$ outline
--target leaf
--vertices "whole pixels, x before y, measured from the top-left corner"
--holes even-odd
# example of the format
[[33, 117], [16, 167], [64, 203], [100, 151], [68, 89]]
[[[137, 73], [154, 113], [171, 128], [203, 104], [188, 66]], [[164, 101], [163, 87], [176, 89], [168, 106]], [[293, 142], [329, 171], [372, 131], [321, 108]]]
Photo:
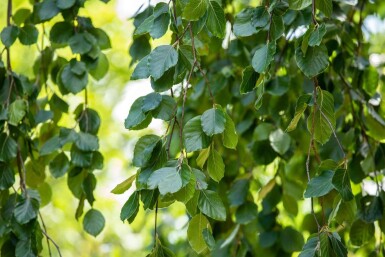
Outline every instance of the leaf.
[[203, 235], [203, 230], [209, 228], [210, 230], [210, 224], [206, 217], [205, 216], [201, 214], [196, 214], [189, 222], [189, 223], [187, 231], [187, 237], [190, 245], [193, 249], [193, 250], [199, 254], [204, 252], [207, 248], [207, 244], [205, 242]]
[[282, 155], [286, 153], [290, 147], [291, 139], [289, 135], [284, 132], [280, 129], [278, 129], [272, 132], [271, 132], [269, 136], [270, 144], [274, 150], [278, 153]]
[[245, 94], [249, 92], [253, 91], [256, 86], [256, 85], [259, 75], [258, 73], [254, 71], [253, 67], [249, 66], [243, 70], [242, 79], [242, 81], [240, 87], [240, 92], [241, 94]]
[[271, 62], [272, 61], [273, 61], [276, 50], [276, 45], [275, 41], [269, 43], [264, 45], [256, 50], [253, 57], [252, 61], [252, 65], [255, 71], [259, 73], [265, 73], [267, 69]]
[[89, 133], [95, 135], [97, 134], [101, 123], [99, 114], [94, 110], [89, 108], [87, 108], [81, 112], [79, 119], [79, 127], [82, 132]]
[[319, 46], [321, 43], [323, 38], [326, 33], [326, 27], [324, 23], [322, 23], [322, 24], [315, 28], [315, 30], [311, 32], [308, 42], [308, 45], [311, 46]]
[[31, 45], [36, 43], [37, 41], [39, 32], [35, 26], [31, 24], [25, 24], [24, 26], [20, 28], [18, 37], [21, 44], [26, 45]]
[[128, 129], [132, 130], [141, 129], [147, 124], [147, 116], [142, 110], [143, 101], [143, 97], [138, 97], [131, 106], [129, 113], [126, 119], [125, 120], [125, 128]]
[[91, 235], [95, 237], [100, 234], [103, 229], [105, 226], [105, 219], [101, 212], [95, 209], [90, 209], [85, 215], [83, 221], [83, 227], [86, 232]]
[[235, 212], [236, 223], [241, 224], [247, 224], [254, 220], [258, 217], [258, 213], [257, 206], [255, 203], [251, 202], [248, 201], [237, 208], [236, 213]]
[[182, 179], [180, 174], [175, 167], [164, 167], [153, 172], [149, 178], [148, 181], [148, 187], [149, 189], [153, 189], [158, 188], [161, 195], [165, 195], [168, 193], [174, 193], [178, 191], [182, 188]]
[[69, 170], [70, 164], [69, 160], [67, 156], [64, 152], [60, 152], [49, 164], [49, 169], [51, 174], [54, 178], [58, 178], [61, 177]]
[[301, 252], [298, 257], [315, 257], [319, 255], [316, 255], [316, 254], [319, 247], [318, 245], [319, 241], [318, 238], [318, 234], [314, 234], [310, 236], [307, 241], [303, 247]]
[[310, 5], [312, 4], [312, 0], [289, 0], [289, 8], [295, 10], [300, 10], [304, 9]]
[[106, 55], [103, 53], [99, 53], [96, 63], [95, 67], [93, 67], [89, 69], [89, 73], [95, 80], [99, 81], [106, 76], [107, 73], [109, 69], [109, 62]]
[[156, 242], [155, 246], [150, 254], [145, 257], [175, 257], [175, 256], [171, 250], [163, 246], [162, 245], [158, 237], [156, 237]]
[[75, 4], [76, 0], [57, 0], [56, 3], [57, 7], [63, 10], [65, 9], [69, 9], [70, 8]]
[[368, 242], [374, 237], [375, 233], [375, 228], [373, 223], [367, 223], [361, 220], [356, 220], [352, 225], [349, 234], [351, 243], [356, 246], [360, 246]]
[[1, 41], [5, 47], [9, 47], [14, 43], [17, 38], [19, 34], [19, 29], [17, 26], [11, 25], [10, 26], [4, 27], [0, 34], [1, 40]]
[[245, 37], [250, 36], [258, 32], [253, 25], [252, 26], [251, 20], [253, 13], [253, 9], [249, 7], [244, 9], [235, 16], [235, 19], [233, 27], [233, 31], [236, 37]]
[[332, 0], [319, 0], [315, 2], [316, 6], [317, 10], [318, 9], [326, 15], [324, 16], [330, 17], [332, 15], [333, 9], [333, 5]]
[[238, 137], [233, 120], [231, 118], [227, 113], [228, 112], [224, 112], [226, 120], [225, 127], [222, 138], [223, 140], [223, 144], [226, 148], [235, 149], [238, 143]]
[[71, 157], [71, 163], [75, 165], [76, 166], [86, 168], [84, 167], [89, 167], [91, 166], [92, 158], [92, 152], [87, 152], [81, 151], [74, 143], [71, 148], [71, 153], [70, 151]]
[[354, 197], [351, 187], [350, 182], [348, 171], [345, 169], [337, 169], [334, 174], [332, 179], [332, 183], [335, 188], [341, 195], [343, 200], [345, 201], [349, 201], [353, 199]]
[[208, 8], [208, 0], [190, 0], [186, 5], [183, 11], [183, 18], [190, 21], [196, 21], [203, 16], [206, 12]]
[[283, 18], [281, 15], [277, 15], [273, 14], [272, 17], [270, 25], [270, 39], [271, 41], [275, 41], [280, 38], [283, 34], [285, 29]]
[[304, 195], [305, 198], [316, 197], [324, 196], [328, 193], [334, 188], [332, 182], [333, 175], [334, 173], [333, 172], [328, 170], [321, 173], [319, 176], [312, 178], [308, 184], [306, 189]]
[[298, 232], [298, 231], [291, 227], [286, 227], [280, 232], [281, 244], [282, 248], [285, 252], [290, 253], [295, 252], [300, 250], [304, 244], [304, 241], [302, 233]]
[[219, 38], [224, 38], [225, 34], [226, 22], [223, 8], [221, 7], [217, 1], [209, 1], [208, 10], [208, 14], [207, 21], [206, 25], [209, 31], [215, 36]]
[[122, 221], [129, 220], [133, 217], [135, 217], [137, 212], [139, 208], [139, 192], [137, 191], [135, 191], [129, 198], [122, 208], [120, 215], [120, 218]]
[[301, 95], [298, 99], [296, 105], [296, 107], [294, 116], [286, 130], [286, 132], [289, 132], [295, 130], [300, 119], [302, 115], [305, 111], [311, 99], [311, 95], [307, 95]]
[[191, 152], [203, 149], [208, 147], [210, 143], [210, 137], [207, 136], [203, 131], [201, 124], [201, 116], [196, 116], [187, 122], [184, 127], [183, 131], [183, 135], [184, 145], [186, 149], [187, 152]]
[[202, 170], [210, 154], [210, 147], [209, 147], [205, 149], [203, 149], [201, 150], [196, 160], [197, 165], [198, 165]]
[[160, 2], [155, 6], [153, 15], [154, 19], [153, 23], [151, 25], [149, 32], [151, 37], [155, 39], [160, 38], [167, 32], [170, 20], [169, 9], [169, 8], [168, 4]]
[[215, 240], [213, 236], [208, 228], [204, 228], [206, 229], [203, 229], [202, 233], [204, 240], [210, 251], [214, 250], [216, 244]]
[[16, 141], [8, 135], [4, 133], [3, 132], [0, 136], [0, 161], [5, 162], [7, 162], [15, 158], [17, 154], [17, 151], [18, 145]]
[[99, 145], [98, 138], [94, 135], [88, 133], [80, 132], [78, 133], [78, 137], [75, 143], [78, 148], [83, 151], [96, 151], [99, 147]]
[[296, 63], [299, 68], [308, 78], [312, 78], [323, 72], [329, 65], [329, 61], [327, 49], [324, 45], [319, 45], [321, 46], [308, 47], [306, 53], [307, 54], [303, 54], [301, 47], [297, 47], [295, 54]]
[[93, 46], [97, 41], [95, 37], [91, 34], [87, 32], [79, 32], [81, 33], [76, 33], [70, 38], [68, 42], [73, 53], [76, 54], [85, 54], [91, 51]]
[[8, 123], [14, 126], [18, 126], [19, 122], [23, 119], [27, 111], [27, 104], [25, 100], [19, 99], [11, 103], [9, 107], [9, 113], [8, 111], [9, 118]]
[[15, 182], [15, 177], [14, 172], [10, 166], [6, 163], [0, 162], [0, 190], [5, 190], [11, 187]]
[[65, 45], [68, 44], [69, 40], [75, 34], [73, 25], [69, 22], [63, 21], [65, 22], [58, 22], [53, 25], [50, 31], [49, 40], [53, 43], [61, 45]]
[[227, 197], [230, 204], [230, 207], [233, 207], [242, 205], [245, 201], [248, 193], [250, 180], [244, 179], [237, 179], [233, 184], [227, 194]]
[[120, 183], [116, 186], [115, 187], [111, 192], [111, 193], [116, 194], [122, 194], [131, 188], [132, 184], [136, 178], [136, 174], [134, 174], [127, 179]]
[[26, 197], [26, 198], [21, 199], [21, 201], [16, 204], [14, 211], [14, 215], [18, 223], [22, 224], [26, 224], [27, 223], [31, 220], [37, 217], [37, 213], [39, 208], [39, 201], [34, 198], [30, 197]]
[[150, 76], [149, 59], [149, 55], [143, 57], [140, 61], [136, 66], [132, 74], [130, 79], [133, 80], [144, 79], [149, 77]]
[[174, 117], [176, 110], [177, 105], [175, 100], [173, 97], [166, 95], [162, 95], [161, 101], [159, 105], [155, 109], [151, 111], [153, 117], [156, 118], [161, 119], [165, 121], [169, 121], [170, 120]]
[[88, 80], [88, 73], [86, 72], [86, 68], [84, 63], [83, 62], [79, 62], [75, 60], [71, 60], [70, 63], [65, 65], [62, 69], [60, 75], [61, 82], [63, 85], [65, 89], [74, 94], [76, 94], [81, 91], [87, 86]]
[[337, 256], [338, 257], [347, 257], [348, 253], [348, 252], [345, 246], [341, 241], [341, 239], [338, 233], [334, 232], [333, 233], [328, 235], [329, 237], [329, 239], [332, 245], [332, 247]]
[[142, 103], [142, 107], [141, 108], [144, 113], [155, 109], [158, 107], [162, 100], [162, 96], [159, 93], [153, 92], [143, 97]]
[[186, 204], [188, 202], [193, 198], [194, 194], [196, 191], [196, 181], [195, 176], [191, 174], [190, 179], [187, 185], [183, 185], [181, 189], [177, 192], [172, 195], [176, 198], [175, 199]]
[[160, 137], [159, 137], [155, 135], [146, 135], [142, 137], [141, 137], [136, 144], [134, 150], [133, 165], [137, 167], [145, 167], [148, 163], [149, 162], [152, 155], [152, 153], [154, 149], [160, 140]]
[[178, 54], [176, 50], [170, 45], [163, 45], [155, 48], [150, 54], [148, 58], [149, 68], [149, 74], [156, 80], [162, 77], [163, 74], [172, 67], [173, 67], [177, 64], [178, 58]]
[[46, 21], [51, 19], [55, 16], [60, 12], [60, 10], [56, 5], [56, 1], [52, 0], [45, 0], [37, 4], [35, 4], [35, 9], [36, 7], [37, 14], [41, 22], [42, 21]]
[[266, 7], [264, 6], [257, 6], [253, 11], [253, 13], [251, 19], [251, 23], [253, 27], [258, 28], [262, 28], [268, 25], [270, 19], [270, 15]]
[[317, 88], [317, 97], [316, 106], [312, 107], [317, 109], [308, 116], [307, 123], [308, 130], [311, 134], [312, 132], [313, 121], [314, 123], [314, 139], [321, 143], [321, 144], [325, 144], [329, 139], [332, 133], [335, 128], [336, 123], [334, 111], [334, 100], [332, 94], [324, 90]]
[[219, 195], [216, 192], [208, 190], [201, 190], [201, 193], [199, 197], [198, 203], [198, 207], [201, 211], [201, 212], [210, 217], [216, 220], [225, 221], [226, 219], [226, 210]]
[[320, 240], [320, 257], [327, 257], [332, 256], [333, 252], [329, 239], [327, 230], [323, 232], [321, 232], [319, 236]]
[[276, 180], [277, 179], [274, 178], [270, 179], [268, 183], [267, 183], [260, 189], [258, 199], [264, 199], [271, 191], [275, 186], [276, 184]]
[[221, 155], [214, 149], [213, 148], [210, 152], [207, 163], [207, 169], [210, 176], [214, 181], [218, 182], [223, 178], [225, 170], [225, 166], [222, 159]]
[[202, 129], [205, 133], [207, 136], [211, 136], [215, 134], [219, 134], [223, 132], [225, 128], [226, 119], [225, 115], [221, 109], [217, 108], [213, 108], [204, 112], [202, 116], [201, 117], [201, 121]]

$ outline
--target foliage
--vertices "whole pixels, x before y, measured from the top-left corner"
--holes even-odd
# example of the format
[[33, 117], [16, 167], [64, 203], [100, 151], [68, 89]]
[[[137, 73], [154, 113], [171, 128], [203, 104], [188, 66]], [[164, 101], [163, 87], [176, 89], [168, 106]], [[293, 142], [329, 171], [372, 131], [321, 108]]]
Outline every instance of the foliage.
[[[135, 147], [133, 163], [138, 169], [134, 183], [132, 177], [123, 182], [126, 190], [136, 184], [136, 190], [123, 208], [130, 206], [131, 216], [124, 216], [131, 224], [142, 201], [144, 208], [157, 211], [178, 201], [184, 204], [190, 219], [188, 227], [188, 241], [196, 253], [206, 256], [290, 256], [294, 252], [301, 252], [299, 256], [347, 256], [348, 251], [356, 251], [353, 245], [364, 247], [374, 253], [383, 254], [382, 237], [374, 236], [383, 233], [384, 192], [381, 186], [384, 171], [385, 115], [383, 75], [383, 66], [374, 66], [368, 61], [370, 44], [366, 43], [362, 31], [363, 19], [375, 11], [369, 2], [320, 0], [312, 1], [263, 1], [257, 6], [238, 1], [175, 0], [146, 7], [134, 17], [133, 49], [140, 42], [148, 42], [168, 34], [164, 28], [168, 26], [172, 42], [139, 52], [130, 51], [133, 59], [138, 61], [131, 76], [133, 80], [149, 78], [154, 92], [136, 100], [129, 112], [126, 121], [126, 128], [132, 130], [145, 129], [153, 118], [160, 118], [167, 122], [167, 129], [162, 136], [146, 135], [140, 138]], [[376, 183], [376, 196], [370, 196], [364, 187], [354, 186], [373, 179]], [[304, 215], [302, 227], [295, 218], [299, 210], [310, 204], [310, 213]], [[166, 109], [160, 99], [166, 96], [173, 97], [173, 108]], [[163, 108], [167, 118], [156, 117], [153, 110]], [[304, 236], [311, 234], [305, 245]], [[122, 192], [120, 184], [114, 191]], [[158, 234], [155, 219], [155, 239]], [[135, 208], [131, 205], [135, 195]], [[341, 205], [354, 207], [341, 209]]]
[[[385, 141], [384, 66], [369, 62], [371, 44], [364, 40], [363, 19], [372, 14], [384, 15], [384, 4], [350, 0], [264, 0], [260, 3], [226, 0], [172, 0], [143, 8], [132, 18], [135, 29], [129, 51], [132, 61], [132, 80], [146, 79], [154, 91], [135, 100], [127, 114], [124, 128], [134, 131], [146, 129], [154, 118], [162, 120], [168, 125], [163, 135], [144, 134], [134, 146], [132, 164], [139, 169], [134, 176], [129, 176], [111, 191], [115, 194], [123, 194], [130, 189], [134, 190], [122, 207], [120, 219], [131, 224], [144, 210], [154, 213], [154, 241], [148, 256], [198, 255], [205, 256], [291, 256], [295, 251], [301, 256], [346, 256], [360, 247], [365, 256], [384, 256], [385, 196], [382, 185], [385, 167]], [[60, 251], [57, 245], [47, 233], [40, 209], [50, 201], [45, 198], [52, 190], [47, 182], [66, 176], [68, 188], [79, 202], [75, 215], [78, 220], [89, 206], [82, 223], [85, 231], [95, 237], [103, 230], [106, 221], [101, 212], [93, 208], [97, 179], [93, 171], [103, 169], [103, 157], [99, 149], [98, 131], [104, 118], [99, 115], [98, 106], [89, 106], [89, 84], [104, 78], [109, 68], [108, 58], [103, 51], [112, 47], [107, 33], [93, 25], [91, 18], [80, 15], [86, 2], [82, 0], [64, 1], [45, 0], [33, 2], [30, 9], [12, 10], [12, 1], [8, 0], [7, 25], [1, 30], [1, 41], [4, 46], [0, 64], [0, 188], [1, 192], [0, 213], [1, 254], [15, 256], [41, 256], [43, 237]], [[190, 245], [191, 251], [167, 243], [166, 232], [158, 222], [158, 211], [175, 205], [184, 207], [189, 218], [185, 246]], [[13, 72], [11, 50], [18, 41], [21, 45], [38, 47], [39, 55], [33, 66], [33, 75]], [[68, 95], [85, 94], [82, 103], [73, 112], [69, 107]], [[366, 185], [367, 181], [374, 181], [376, 193], [370, 193]]]

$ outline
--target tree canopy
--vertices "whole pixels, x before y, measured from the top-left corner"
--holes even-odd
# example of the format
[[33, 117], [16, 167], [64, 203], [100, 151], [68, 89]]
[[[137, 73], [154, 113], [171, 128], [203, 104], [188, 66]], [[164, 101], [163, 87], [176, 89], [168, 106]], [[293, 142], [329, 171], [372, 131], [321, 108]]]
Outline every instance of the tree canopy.
[[[139, 139], [129, 151], [132, 156], [131, 165], [138, 170], [117, 183], [110, 193], [127, 196], [120, 213], [113, 214], [121, 219], [123, 229], [141, 216], [153, 212], [152, 231], [147, 231], [153, 238], [147, 253], [149, 257], [162, 256], [289, 256], [310, 257], [385, 256], [384, 238], [385, 228], [385, 101], [383, 41], [371, 36], [365, 21], [373, 17], [378, 27], [385, 16], [385, 4], [381, 1], [333, 0], [171, 0], [154, 4], [144, 4], [131, 19], [134, 32], [128, 35], [130, 63], [124, 72], [130, 72], [130, 81], [141, 80], [151, 86], [152, 92], [137, 98], [126, 112], [126, 119], [119, 124]], [[51, 257], [56, 253], [61, 256], [60, 247], [48, 233], [41, 210], [49, 203], [55, 181], [64, 179], [72, 195], [79, 202], [74, 217], [82, 220], [83, 230], [96, 238], [107, 224], [103, 213], [94, 206], [98, 177], [94, 171], [105, 170], [104, 160], [110, 153], [100, 150], [100, 144], [110, 139], [99, 135], [101, 123], [109, 120], [108, 114], [100, 115], [103, 103], [90, 103], [89, 98], [99, 81], [110, 80], [109, 69], [117, 59], [109, 58], [108, 51], [115, 46], [107, 31], [93, 24], [95, 17], [86, 15], [87, 0], [52, 0], [32, 1], [27, 8], [13, 9], [12, 0], [7, 0], [6, 25], [1, 29], [0, 94], [0, 232], [1, 256], [39, 256], [46, 247]], [[170, 243], [170, 230], [164, 228], [159, 216], [175, 205], [188, 217], [183, 241]], [[13, 63], [15, 43], [36, 51], [36, 60], [26, 60], [26, 65], [32, 66], [32, 74], [13, 71]], [[166, 124], [156, 132], [147, 127], [156, 119]], [[76, 108], [70, 108], [74, 101], [79, 103]], [[106, 82], [105, 87], [114, 87], [113, 83]]]

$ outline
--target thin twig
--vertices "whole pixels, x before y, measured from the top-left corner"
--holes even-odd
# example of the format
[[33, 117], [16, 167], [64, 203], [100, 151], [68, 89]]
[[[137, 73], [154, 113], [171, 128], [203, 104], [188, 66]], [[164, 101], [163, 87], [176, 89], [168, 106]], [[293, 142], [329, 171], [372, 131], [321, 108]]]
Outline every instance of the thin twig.
[[[10, 48], [8, 47], [6, 47], [7, 65], [7, 72], [9, 83], [9, 90], [7, 98], [5, 105], [8, 106], [10, 102], [11, 94], [13, 89], [14, 81], [12, 68], [11, 63], [11, 59]], [[7, 26], [11, 26], [12, 8], [12, 0], [8, 0], [7, 13], [6, 21], [7, 25]]]
[[21, 154], [20, 146], [18, 144], [17, 146], [17, 163], [20, 179], [20, 186], [22, 193], [23, 193], [25, 197], [27, 193], [26, 186], [26, 181], [25, 183], [26, 174], [25, 170], [24, 161]]
[[156, 201], [155, 214], [155, 218], [154, 227], [155, 225], [154, 232], [154, 248], [156, 244], [157, 232], [157, 224], [158, 208], [158, 200]]
[[[40, 218], [42, 224], [43, 230], [45, 233], [46, 234], [47, 234], [47, 229], [44, 221], [40, 211], [39, 210], [38, 214]], [[50, 243], [50, 241], [48, 237], [46, 236], [46, 240], [49, 253], [49, 256], [52, 256], [51, 248]]]
[[312, 0], [312, 20], [314, 25], [317, 26], [318, 26], [318, 24], [316, 18], [316, 0]]

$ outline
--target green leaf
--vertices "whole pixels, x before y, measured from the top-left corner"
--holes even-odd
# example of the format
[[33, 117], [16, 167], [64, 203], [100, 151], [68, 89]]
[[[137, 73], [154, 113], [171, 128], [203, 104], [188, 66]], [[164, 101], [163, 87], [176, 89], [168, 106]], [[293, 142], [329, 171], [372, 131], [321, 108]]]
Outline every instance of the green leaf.
[[79, 127], [82, 132], [89, 133], [95, 135], [97, 134], [101, 123], [99, 114], [94, 110], [89, 108], [85, 108], [87, 109], [83, 110], [81, 114], [80, 113]]
[[266, 7], [264, 6], [257, 6], [253, 11], [252, 17], [251, 18], [251, 22], [252, 26], [258, 28], [262, 28], [266, 26], [269, 22], [270, 18], [270, 15]]
[[258, 217], [258, 213], [257, 206], [255, 203], [249, 201], [245, 203], [238, 207], [235, 213], [236, 223], [241, 224], [247, 224], [254, 220]]
[[199, 254], [203, 253], [207, 248], [203, 235], [203, 230], [209, 228], [210, 228], [210, 224], [206, 217], [205, 216], [201, 214], [196, 214], [189, 222], [189, 223], [187, 231], [187, 236], [189, 243], [193, 250]]
[[31, 238], [24, 238], [17, 241], [14, 256], [17, 257], [34, 257], [36, 256], [33, 243]]
[[133, 165], [137, 167], [145, 167], [151, 159], [152, 153], [154, 149], [160, 140], [160, 137], [159, 137], [155, 135], [145, 135], [138, 140], [135, 146], [134, 150]]
[[242, 81], [240, 87], [240, 92], [241, 94], [245, 94], [249, 92], [253, 91], [256, 86], [259, 75], [258, 73], [254, 71], [253, 67], [249, 66], [243, 70]]
[[130, 177], [117, 185], [111, 192], [111, 193], [116, 194], [122, 194], [127, 191], [127, 190], [131, 188], [132, 184], [136, 178], [136, 174], [135, 174]]
[[143, 97], [138, 97], [131, 106], [129, 113], [126, 119], [125, 120], [125, 128], [128, 129], [134, 130], [138, 128], [141, 129], [142, 126], [139, 126], [144, 123], [145, 123], [147, 116], [142, 110], [143, 102]]
[[215, 134], [219, 134], [223, 132], [225, 128], [226, 118], [224, 113], [221, 109], [217, 108], [213, 108], [204, 112], [202, 116], [201, 117], [201, 121], [202, 129], [205, 133], [207, 136], [211, 136]]
[[[186, 204], [188, 202], [192, 199], [196, 190], [196, 180], [194, 175], [193, 174], [189, 174], [191, 175], [187, 185], [183, 185], [183, 186], [178, 192], [174, 193], [174, 195], [175, 199]], [[183, 177], [182, 180], [183, 182]], [[190, 170], [189, 172], [191, 172]]]
[[203, 149], [208, 147], [210, 143], [210, 137], [209, 137], [203, 132], [201, 124], [201, 116], [196, 116], [187, 122], [184, 127], [183, 132], [184, 145], [186, 149], [187, 152], [191, 152]]
[[233, 27], [233, 31], [235, 36], [238, 37], [245, 37], [250, 36], [257, 33], [258, 32], [252, 24], [251, 21], [253, 13], [253, 9], [249, 7], [244, 9], [235, 16], [235, 19]]
[[103, 53], [99, 53], [99, 55], [97, 59], [97, 63], [95, 67], [91, 68], [90, 68], [89, 72], [92, 77], [98, 81], [105, 77], [109, 69], [109, 62], [105, 54]]
[[37, 4], [35, 4], [35, 7], [40, 21], [46, 21], [51, 19], [55, 16], [60, 12], [60, 10], [56, 5], [56, 1], [54, 0], [45, 0]]
[[209, 31], [215, 36], [219, 38], [224, 38], [225, 34], [226, 22], [223, 8], [221, 7], [217, 1], [209, 1], [208, 10], [208, 14], [207, 21], [206, 25]]
[[150, 54], [148, 58], [149, 68], [149, 73], [154, 79], [155, 80], [159, 79], [165, 72], [176, 65], [178, 60], [178, 54], [176, 50], [170, 45], [163, 45], [155, 48]]
[[95, 37], [91, 34], [87, 32], [82, 32], [80, 33], [76, 33], [70, 38], [68, 42], [70, 46], [73, 53], [76, 54], [85, 54], [91, 51], [91, 50], [93, 46], [97, 41]]
[[298, 232], [298, 231], [291, 227], [286, 227], [280, 232], [281, 244], [282, 248], [285, 252], [290, 253], [295, 252], [300, 250], [304, 244], [304, 241], [302, 233]]
[[103, 229], [105, 226], [105, 219], [100, 211], [99, 211], [95, 209], [90, 209], [85, 215], [84, 219], [83, 220], [83, 227], [86, 232], [91, 235], [95, 237], [100, 234]]
[[314, 257], [319, 256], [315, 254], [318, 252], [319, 245], [318, 247], [319, 240], [318, 239], [318, 234], [312, 234], [308, 239], [306, 243], [303, 247], [301, 252], [298, 257]]
[[28, 197], [23, 198], [21, 201], [16, 204], [14, 211], [14, 215], [18, 223], [22, 224], [26, 224], [27, 223], [31, 220], [37, 217], [37, 213], [39, 208], [39, 203], [37, 199], [28, 196]]
[[225, 170], [225, 166], [222, 159], [221, 155], [214, 149], [213, 148], [210, 152], [207, 163], [207, 169], [210, 176], [214, 181], [218, 182], [223, 178]]
[[360, 246], [368, 242], [373, 238], [374, 238], [375, 232], [375, 227], [373, 223], [367, 223], [361, 220], [356, 220], [352, 225], [349, 234], [351, 243], [356, 246]]
[[75, 4], [76, 0], [57, 0], [56, 3], [57, 7], [63, 10], [71, 8], [74, 4]]
[[208, 228], [204, 228], [206, 229], [203, 229], [202, 233], [204, 240], [208, 247], [210, 251], [214, 250], [216, 243], [214, 238], [212, 234]]
[[164, 167], [153, 172], [149, 178], [147, 184], [148, 182], [148, 187], [149, 189], [153, 189], [158, 188], [161, 195], [165, 195], [168, 193], [174, 193], [179, 191], [182, 187], [182, 180], [181, 175], [177, 170], [175, 167]]
[[227, 196], [230, 206], [230, 207], [234, 207], [242, 205], [245, 201], [248, 193], [250, 180], [244, 179], [237, 179], [233, 184], [228, 192]]
[[295, 130], [300, 119], [302, 115], [305, 111], [311, 99], [311, 95], [302, 95], [298, 98], [297, 102], [294, 116], [286, 130], [286, 132], [289, 132]]
[[278, 129], [270, 133], [269, 138], [270, 144], [274, 150], [278, 153], [282, 155], [286, 153], [289, 149], [290, 147], [291, 139], [289, 135], [281, 130], [282, 129]]
[[307, 120], [307, 127], [309, 132], [312, 133], [313, 121], [314, 123], [314, 139], [321, 143], [321, 144], [325, 144], [329, 139], [332, 134], [334, 129], [335, 129], [336, 123], [334, 111], [334, 102], [333, 95], [327, 91], [321, 90], [318, 86], [317, 91], [317, 97], [316, 106], [312, 107], [317, 109], [310, 114]]
[[70, 164], [69, 160], [67, 156], [64, 152], [60, 153], [49, 163], [49, 169], [51, 174], [54, 178], [58, 178], [62, 176], [69, 170]]
[[14, 126], [18, 126], [19, 122], [23, 119], [26, 113], [27, 109], [27, 105], [26, 101], [21, 99], [18, 99], [16, 100], [10, 104], [8, 113], [9, 117], [9, 121], [8, 119], [9, 124], [13, 125]]
[[98, 138], [94, 135], [88, 133], [80, 132], [78, 133], [78, 137], [75, 143], [78, 148], [83, 151], [96, 151], [99, 147], [99, 145]]
[[71, 163], [79, 167], [89, 167], [91, 166], [92, 158], [92, 152], [87, 152], [81, 151], [74, 143], [71, 148], [71, 153], [70, 151], [71, 157]]
[[323, 232], [321, 232], [319, 236], [320, 240], [320, 247], [319, 251], [320, 253], [320, 257], [328, 257], [332, 256], [333, 252], [333, 250], [330, 243], [327, 230]]
[[210, 147], [209, 147], [205, 149], [203, 149], [201, 150], [196, 160], [197, 165], [202, 169], [203, 169], [204, 165], [206, 162], [210, 154]]
[[158, 237], [156, 237], [156, 242], [155, 246], [150, 254], [145, 257], [175, 257], [175, 256], [171, 250], [163, 246], [162, 245]]
[[5, 162], [7, 162], [15, 158], [17, 154], [17, 150], [18, 146], [16, 141], [8, 135], [4, 133], [3, 132], [0, 136], [0, 161]]
[[39, 32], [38, 31], [36, 27], [32, 24], [25, 24], [24, 26], [20, 28], [19, 34], [18, 37], [20, 41], [21, 44], [26, 45], [31, 45], [36, 43], [37, 41]]
[[76, 94], [81, 91], [87, 86], [88, 80], [88, 74], [86, 71], [85, 65], [83, 62], [79, 62], [73, 59], [74, 60], [71, 60], [69, 64], [65, 65], [62, 69], [60, 75], [61, 82], [63, 85], [65, 89], [74, 94]]
[[162, 95], [161, 101], [159, 105], [155, 109], [151, 111], [152, 116], [155, 118], [161, 119], [165, 121], [169, 121], [170, 120], [174, 117], [176, 110], [177, 105], [175, 100], [173, 97], [166, 95]]
[[202, 213], [216, 220], [223, 221], [227, 220], [226, 219], [226, 210], [219, 195], [216, 192], [208, 190], [201, 190], [201, 191], [198, 202], [198, 207]]
[[68, 22], [64, 21], [65, 22], [58, 22], [53, 25], [50, 31], [50, 35], [49, 38], [52, 43], [59, 44], [68, 44], [69, 40], [74, 34], [74, 28], [72, 24]]
[[304, 9], [310, 5], [312, 4], [312, 0], [289, 0], [289, 8], [295, 10], [300, 10]]
[[141, 108], [144, 113], [156, 109], [160, 104], [162, 100], [162, 96], [159, 93], [153, 92], [143, 97], [142, 103], [142, 107]]
[[337, 169], [334, 174], [332, 180], [333, 185], [337, 191], [341, 194], [343, 200], [345, 201], [349, 201], [353, 199], [354, 197], [353, 193], [351, 188], [349, 175], [347, 170], [345, 169]]
[[132, 74], [130, 79], [133, 80], [144, 79], [149, 77], [150, 76], [149, 63], [149, 55], [143, 57], [140, 61], [136, 66]]
[[273, 41], [277, 40], [278, 39], [283, 35], [285, 27], [284, 24], [283, 17], [280, 15], [272, 15], [272, 17], [270, 25], [270, 40]]
[[264, 45], [256, 50], [253, 57], [252, 61], [252, 65], [255, 71], [259, 73], [265, 73], [268, 67], [272, 61], [273, 61], [276, 50], [276, 45], [275, 41], [269, 43]]
[[17, 26], [19, 26], [27, 20], [27, 18], [29, 18], [31, 14], [31, 10], [29, 9], [24, 8], [20, 8], [12, 15], [12, 19]]
[[10, 26], [4, 27], [0, 34], [1, 40], [5, 47], [9, 47], [14, 43], [17, 38], [19, 34], [19, 29], [17, 26], [11, 25]]
[[295, 53], [295, 57], [297, 65], [300, 69], [308, 78], [312, 78], [323, 72], [329, 65], [329, 61], [327, 49], [324, 45], [319, 45], [321, 46], [309, 47], [307, 49], [306, 54], [303, 54], [301, 47], [297, 47]]
[[6, 190], [12, 186], [15, 182], [15, 177], [14, 172], [10, 166], [6, 163], [0, 162], [0, 190]]
[[160, 2], [155, 6], [153, 15], [154, 19], [149, 31], [151, 37], [155, 39], [162, 37], [167, 31], [170, 20], [170, 16], [168, 12], [169, 8], [168, 4]]
[[135, 217], [137, 212], [139, 208], [139, 192], [137, 191], [135, 191], [129, 198], [122, 208], [120, 215], [120, 218], [122, 221], [129, 220], [133, 217]]
[[235, 125], [231, 118], [227, 113], [228, 112], [224, 112], [225, 114], [226, 121], [222, 139], [223, 139], [223, 144], [226, 148], [235, 149], [238, 143], [238, 136], [235, 127]]
[[40, 151], [40, 155], [42, 156], [50, 154], [56, 151], [62, 147], [62, 143], [60, 138], [58, 136], [54, 136], [45, 142], [43, 146], [41, 147]]
[[183, 11], [183, 18], [190, 21], [196, 21], [203, 16], [206, 12], [208, 8], [208, 0], [190, 0], [186, 5]]
[[347, 257], [348, 253], [348, 252], [345, 246], [341, 241], [341, 239], [338, 233], [334, 232], [333, 233], [328, 235], [334, 251], [337, 256], [338, 257]]
[[317, 0], [319, 1], [315, 1], [316, 7], [318, 9], [326, 15], [324, 16], [330, 17], [332, 15], [333, 9], [333, 5], [332, 0]]
[[333, 172], [328, 170], [323, 172], [318, 176], [311, 179], [307, 186], [304, 196], [306, 198], [314, 197], [318, 197], [326, 195], [328, 193], [334, 188], [332, 182], [333, 175], [334, 173]]
[[322, 23], [322, 24], [315, 28], [315, 30], [310, 33], [310, 36], [308, 41], [308, 45], [311, 46], [319, 46], [321, 43], [323, 38], [326, 33], [326, 27], [324, 23]]

